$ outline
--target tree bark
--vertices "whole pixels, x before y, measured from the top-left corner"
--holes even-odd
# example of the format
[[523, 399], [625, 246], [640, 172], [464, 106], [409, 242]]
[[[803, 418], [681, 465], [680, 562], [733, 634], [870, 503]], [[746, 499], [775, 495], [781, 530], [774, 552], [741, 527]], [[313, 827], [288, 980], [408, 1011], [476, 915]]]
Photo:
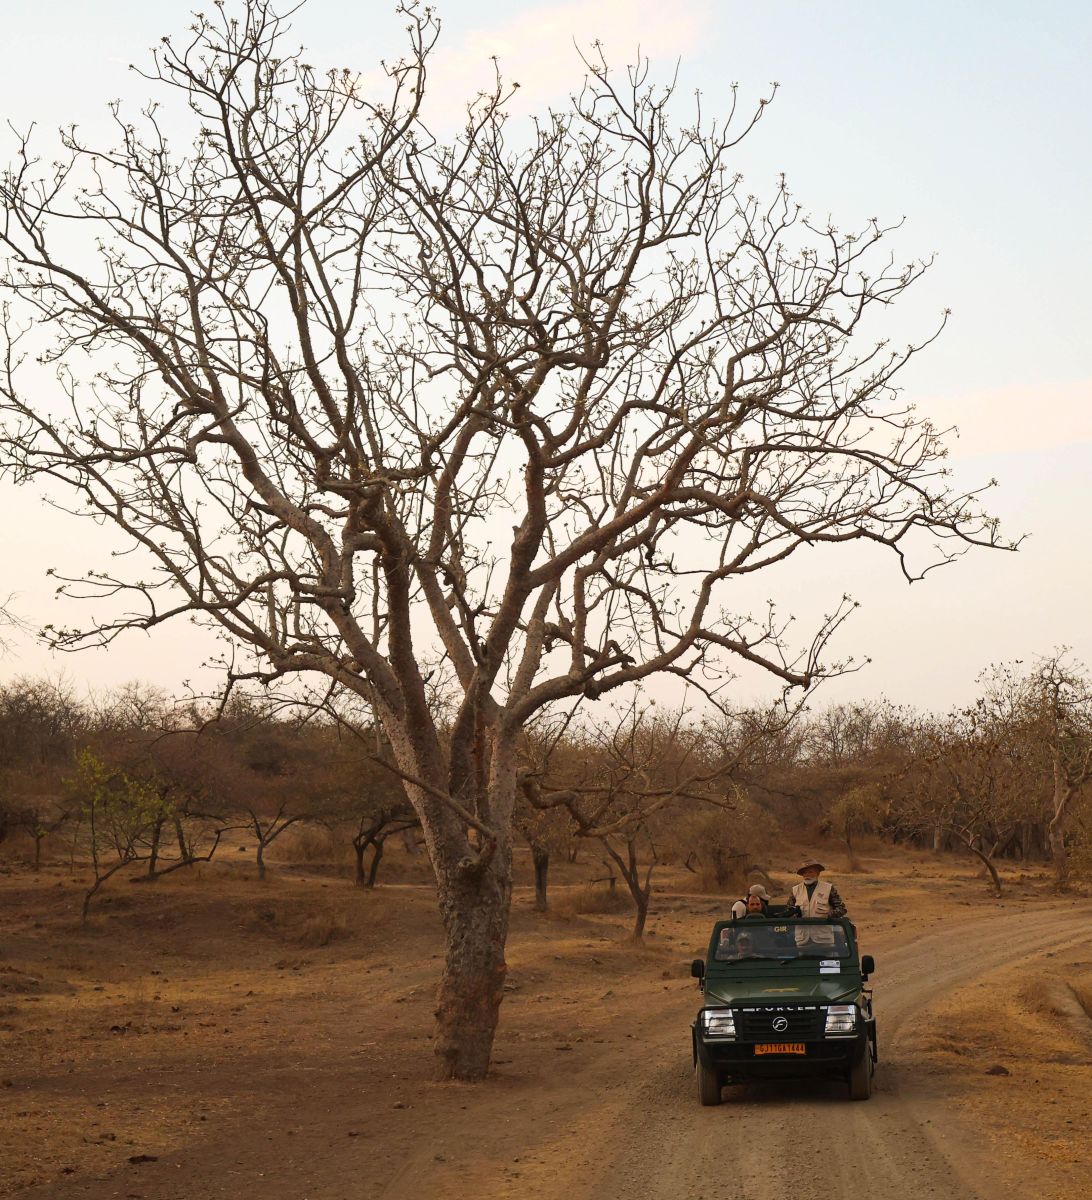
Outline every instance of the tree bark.
[[626, 842], [627, 856], [624, 860], [620, 853], [612, 847], [606, 839], [601, 838], [604, 848], [618, 868], [627, 885], [635, 910], [635, 918], [632, 936], [635, 941], [642, 940], [647, 919], [651, 894], [651, 876], [657, 860], [654, 851], [642, 884], [635, 838]]
[[364, 885], [368, 889], [375, 888], [378, 870], [384, 851], [384, 838], [374, 839], [372, 846], [373, 854], [369, 867]]
[[191, 858], [192, 854], [185, 835], [185, 830], [181, 820], [177, 815], [174, 819], [174, 827], [180, 858], [185, 859]]
[[548, 874], [550, 857], [548, 850], [536, 845], [531, 845], [534, 873], [535, 895], [535, 912], [547, 912], [548, 904]]
[[1003, 886], [1001, 877], [991, 857], [968, 840], [967, 846], [980, 860], [988, 872], [990, 877], [995, 897], [1001, 898], [1003, 893]]
[[264, 881], [266, 877], [266, 869], [264, 859], [264, 853], [265, 843], [260, 837], [257, 844], [256, 856], [257, 876], [259, 881]]
[[848, 864], [847, 868], [849, 872], [858, 872], [861, 868], [860, 862], [856, 854], [852, 839], [852, 830], [847, 822], [843, 832], [843, 839], [846, 846]]
[[160, 817], [153, 823], [150, 846], [147, 875], [152, 879], [156, 876], [161, 837], [165, 818]]
[[355, 882], [357, 887], [364, 887], [366, 883], [366, 878], [364, 864], [364, 858], [369, 841], [354, 839], [353, 844], [355, 859]]
[[497, 1024], [507, 969], [504, 952], [511, 902], [510, 855], [498, 847], [491, 861], [484, 868], [437, 871], [439, 904], [446, 934], [445, 965], [439, 991], [436, 1051], [438, 1078], [480, 1081], [486, 1077]]
[[1065, 890], [1069, 883], [1068, 860], [1063, 823], [1064, 809], [1056, 812], [1048, 827], [1048, 842], [1055, 875], [1055, 886], [1060, 890]]
[[1068, 860], [1065, 842], [1065, 823], [1069, 805], [1075, 790], [1067, 778], [1062, 762], [1060, 752], [1054, 749], [1054, 784], [1052, 798], [1052, 816], [1047, 828], [1047, 839], [1055, 875], [1055, 886], [1060, 890], [1065, 890], [1069, 883]]
[[637, 888], [631, 888], [635, 905], [636, 913], [632, 937], [636, 941], [642, 941], [648, 914], [650, 898], [650, 889]]

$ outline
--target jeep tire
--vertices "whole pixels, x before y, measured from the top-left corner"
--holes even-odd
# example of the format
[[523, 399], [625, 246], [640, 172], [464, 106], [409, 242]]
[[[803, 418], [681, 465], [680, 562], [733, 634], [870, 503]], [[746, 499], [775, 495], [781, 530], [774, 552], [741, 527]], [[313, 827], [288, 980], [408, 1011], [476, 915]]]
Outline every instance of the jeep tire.
[[712, 1106], [721, 1104], [721, 1096], [722, 1086], [719, 1074], [715, 1069], [705, 1066], [699, 1057], [695, 1067], [698, 1096], [701, 1106]]
[[871, 1097], [873, 1065], [871, 1049], [868, 1039], [863, 1039], [860, 1049], [850, 1069], [848, 1077], [850, 1099], [856, 1101], [867, 1100]]

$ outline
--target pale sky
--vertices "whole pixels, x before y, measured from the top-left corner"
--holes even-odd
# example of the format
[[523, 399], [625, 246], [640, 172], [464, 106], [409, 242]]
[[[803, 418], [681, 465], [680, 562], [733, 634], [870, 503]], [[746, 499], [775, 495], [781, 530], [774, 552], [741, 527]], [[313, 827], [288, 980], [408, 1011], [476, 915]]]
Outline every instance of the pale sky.
[[[546, 3], [440, 0], [444, 32], [433, 74], [434, 102], [450, 108], [488, 79], [494, 53], [527, 110], [564, 102], [583, 72], [573, 43], [601, 39], [611, 62], [624, 63], [641, 50], [661, 75], [678, 68], [683, 92], [700, 89], [707, 112], [727, 105], [731, 81], [753, 102], [777, 79], [780, 93], [738, 158], [749, 188], [762, 195], [782, 171], [805, 208], [847, 224], [907, 216], [898, 249], [907, 255], [937, 253], [937, 265], [891, 315], [887, 330], [897, 342], [922, 335], [946, 306], [954, 310], [948, 330], [904, 379], [910, 399], [939, 423], [961, 426], [951, 450], [958, 483], [1000, 479], [991, 504], [1010, 536], [1029, 535], [1018, 554], [980, 551], [910, 587], [902, 580], [893, 557], [873, 551], [823, 552], [768, 580], [768, 594], [805, 621], [847, 591], [862, 603], [838, 644], [843, 651], [874, 660], [865, 671], [828, 689], [830, 699], [884, 693], [897, 700], [940, 709], [970, 697], [975, 674], [994, 660], [1031, 657], [1064, 644], [1092, 663], [1092, 575], [1088, 515], [1092, 510], [1092, 292], [1086, 285], [1092, 203], [1092, 10], [1085, 4], [920, 0], [916, 5], [792, 0], [611, 0]], [[93, 128], [110, 98], [143, 95], [125, 65], [140, 60], [161, 34], [183, 30], [193, 4], [166, 0], [49, 0], [36, 4], [0, 0], [6, 50], [0, 80], [0, 119], [49, 128], [71, 120]], [[94, 567], [116, 542], [86, 523], [44, 508], [37, 494], [0, 490], [6, 518], [0, 589], [33, 624], [87, 621], [53, 598], [48, 566]], [[24, 637], [0, 663], [0, 677], [51, 670], [100, 687], [139, 677], [174, 689], [202, 656], [188, 624], [145, 638], [135, 635], [110, 649], [57, 659]], [[295, 23], [312, 62], [371, 71], [379, 58], [398, 53], [400, 24], [391, 4], [360, 0], [311, 0]], [[0, 161], [10, 158], [12, 141], [0, 137]]]

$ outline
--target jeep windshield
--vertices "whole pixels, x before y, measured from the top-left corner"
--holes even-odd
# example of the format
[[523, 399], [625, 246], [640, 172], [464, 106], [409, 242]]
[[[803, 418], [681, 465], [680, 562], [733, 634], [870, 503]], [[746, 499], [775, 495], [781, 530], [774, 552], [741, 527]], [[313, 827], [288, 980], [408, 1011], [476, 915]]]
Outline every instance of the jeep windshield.
[[842, 960], [851, 956], [844, 929], [838, 925], [745, 919], [722, 927], [715, 947], [714, 961], [731, 963], [759, 960], [773, 960], [785, 962], [796, 960]]

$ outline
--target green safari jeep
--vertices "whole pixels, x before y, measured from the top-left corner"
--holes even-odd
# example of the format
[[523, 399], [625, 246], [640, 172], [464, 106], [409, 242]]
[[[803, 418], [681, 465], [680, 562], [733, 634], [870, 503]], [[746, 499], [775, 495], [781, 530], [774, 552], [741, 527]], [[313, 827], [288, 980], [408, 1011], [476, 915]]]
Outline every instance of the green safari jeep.
[[719, 1104], [724, 1083], [815, 1076], [846, 1080], [852, 1100], [867, 1100], [871, 1093], [874, 1066], [878, 1058], [876, 1026], [867, 980], [875, 968], [872, 956], [858, 953], [854, 926], [848, 920], [752, 917], [715, 924], [705, 959], [694, 959], [691, 970], [703, 992], [703, 1005], [692, 1026], [693, 1054], [700, 1104]]

